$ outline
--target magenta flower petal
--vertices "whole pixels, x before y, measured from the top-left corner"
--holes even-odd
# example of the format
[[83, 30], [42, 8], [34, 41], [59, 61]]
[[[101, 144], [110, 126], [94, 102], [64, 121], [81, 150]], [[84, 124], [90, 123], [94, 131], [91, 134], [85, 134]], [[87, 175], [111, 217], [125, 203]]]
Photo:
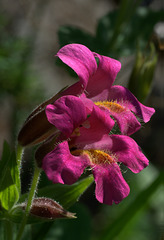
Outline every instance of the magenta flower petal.
[[53, 183], [72, 184], [76, 182], [83, 172], [86, 167], [88, 166], [87, 159], [86, 160], [84, 155], [84, 157], [80, 157], [71, 155], [67, 141], [57, 145], [55, 149], [46, 155], [43, 160], [42, 167], [45, 172], [47, 176]]
[[64, 96], [55, 101], [55, 102], [52, 106], [52, 104], [47, 105], [46, 109], [46, 113], [48, 121], [61, 131], [65, 136], [69, 137], [74, 130], [76, 128], [82, 123], [86, 120], [87, 117], [85, 105], [83, 103], [78, 97], [72, 96]]
[[108, 96], [108, 92], [112, 85], [117, 75], [121, 68], [121, 63], [118, 61], [109, 57], [98, 55], [100, 54], [95, 53], [94, 55], [99, 59], [99, 62], [98, 67], [96, 72], [88, 82], [88, 84], [86, 88], [87, 96], [88, 97], [95, 101], [98, 99], [101, 100], [99, 96], [103, 96], [103, 98], [107, 98]]
[[[117, 74], [120, 70], [122, 64], [118, 61], [109, 57], [99, 55], [99, 54], [91, 52], [88, 48], [83, 45], [79, 44], [68, 44], [60, 49], [57, 55], [61, 60], [76, 72], [79, 78], [79, 82], [74, 84], [67, 89], [63, 91], [62, 95], [78, 95], [82, 94], [85, 89], [88, 94], [88, 97], [93, 99], [95, 98], [97, 99], [99, 95], [104, 94], [107, 98], [108, 90], [112, 85], [115, 79]], [[97, 65], [95, 57], [99, 59], [99, 63]]]
[[145, 122], [145, 123], [149, 121], [151, 117], [154, 113], [155, 112], [154, 108], [148, 107], [140, 103], [134, 95], [126, 88], [122, 86], [115, 85], [114, 87], [113, 85], [109, 91], [109, 93], [108, 100], [120, 102], [122, 103], [133, 112], [141, 119]]
[[96, 197], [99, 202], [111, 205], [115, 202], [117, 204], [121, 201], [126, 197], [127, 197], [130, 191], [130, 189], [128, 185], [124, 179], [122, 175], [118, 165], [115, 163], [111, 164], [102, 165], [94, 165], [93, 168], [93, 173], [96, 185], [96, 187], [95, 191]]
[[117, 161], [120, 162], [121, 162], [129, 168], [132, 172], [137, 173], [144, 169], [144, 168], [148, 166], [149, 162], [148, 160], [142, 152], [140, 148], [136, 142], [131, 138], [127, 136], [119, 135], [111, 135], [112, 143], [112, 150], [116, 155], [118, 157]]
[[125, 135], [131, 135], [140, 129], [141, 125], [138, 121], [134, 115], [134, 114], [129, 111], [127, 113], [126, 111], [121, 114], [117, 114], [115, 113], [111, 115], [117, 120], [118, 125], [120, 128], [121, 133]]
[[80, 132], [80, 134], [76, 137], [71, 139], [74, 143], [74, 144], [78, 145], [78, 148], [81, 148], [79, 147], [88, 143], [99, 141], [102, 138], [104, 134], [109, 134], [109, 133], [112, 129], [115, 123], [113, 119], [107, 114], [98, 107], [94, 105], [90, 116], [89, 117], [82, 125], [79, 130]]
[[83, 45], [79, 44], [68, 44], [60, 49], [57, 55], [61, 60], [75, 71], [79, 77], [79, 79], [80, 81], [76, 83], [63, 92], [66, 94], [81, 94], [82, 92], [86, 87], [88, 83], [88, 81], [95, 72], [97, 68], [97, 64], [95, 58], [93, 54], [88, 48]]
[[148, 165], [148, 160], [143, 154], [134, 140], [127, 136], [117, 135], [104, 135], [100, 140], [96, 142], [84, 143], [80, 145], [74, 142], [74, 146], [70, 141], [70, 145], [67, 141], [65, 141], [57, 145], [55, 149], [49, 153], [44, 157], [42, 167], [49, 179], [55, 183], [72, 184], [80, 177], [86, 167], [89, 166], [91, 167], [95, 180], [96, 184], [96, 189], [95, 191], [97, 200], [101, 202], [101, 203], [112, 204], [113, 202], [118, 203], [129, 194], [129, 187], [122, 175], [117, 163], [121, 162], [134, 172], [137, 173]]
[[123, 107], [124, 109], [120, 111], [116, 109], [113, 112], [112, 108], [110, 109], [111, 108], [101, 107], [100, 105], [100, 108], [104, 110], [108, 115], [113, 116], [117, 123], [119, 127], [122, 134], [126, 135], [130, 135], [134, 133], [140, 129], [141, 125], [140, 123], [135, 116], [130, 110], [125, 107]]
[[135, 141], [131, 138], [127, 136], [121, 135], [104, 135], [101, 139], [100, 141], [95, 142], [91, 143], [87, 143], [87, 144], [82, 146], [84, 150], [93, 149], [105, 150], [110, 152], [114, 157], [115, 155], [115, 161], [117, 162], [121, 162], [129, 168], [132, 172], [137, 173], [144, 169], [144, 168], [148, 166], [149, 162]]

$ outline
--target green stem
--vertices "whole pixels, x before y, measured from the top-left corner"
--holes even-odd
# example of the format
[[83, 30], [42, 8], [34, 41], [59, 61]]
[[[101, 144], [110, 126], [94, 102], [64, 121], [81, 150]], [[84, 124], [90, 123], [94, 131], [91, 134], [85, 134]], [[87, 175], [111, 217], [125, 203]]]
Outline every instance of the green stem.
[[12, 223], [10, 221], [6, 220], [3, 221], [4, 227], [4, 240], [12, 240], [13, 238]]
[[21, 169], [22, 157], [24, 150], [24, 148], [20, 145], [18, 143], [17, 148], [17, 153], [16, 158], [18, 169], [19, 178], [17, 184], [17, 186], [19, 190], [19, 194], [21, 194], [21, 175], [20, 177], [21, 173]]
[[22, 157], [24, 149], [21, 145], [18, 144], [17, 147], [17, 163], [19, 170], [20, 170], [22, 159]]
[[27, 222], [30, 210], [32, 203], [35, 193], [37, 185], [39, 180], [41, 169], [36, 166], [35, 166], [33, 179], [31, 187], [28, 198], [27, 205], [25, 211], [24, 216], [22, 220], [21, 224], [16, 240], [20, 240], [23, 234], [24, 229]]

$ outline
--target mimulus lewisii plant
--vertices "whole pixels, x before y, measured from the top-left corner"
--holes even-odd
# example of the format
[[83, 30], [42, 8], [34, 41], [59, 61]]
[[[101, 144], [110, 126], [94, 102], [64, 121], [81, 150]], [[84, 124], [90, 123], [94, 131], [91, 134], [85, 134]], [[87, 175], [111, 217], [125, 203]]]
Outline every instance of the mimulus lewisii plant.
[[[58, 105], [58, 112], [53, 114], [47, 106], [47, 116], [52, 115], [52, 122], [58, 118], [58, 113], [60, 119], [60, 123], [67, 122], [67, 128], [70, 125], [71, 132], [69, 134], [65, 126], [59, 126], [60, 130], [63, 134], [56, 139], [56, 145], [52, 151], [45, 155], [42, 162], [42, 167], [49, 179], [55, 183], [72, 184], [80, 177], [86, 167], [90, 167], [93, 173], [96, 185], [96, 197], [101, 203], [112, 204], [113, 202], [118, 203], [129, 194], [129, 187], [122, 176], [119, 166], [121, 162], [135, 173], [139, 172], [148, 165], [148, 161], [134, 140], [128, 136], [122, 135], [109, 134], [114, 124], [114, 120], [109, 121], [106, 112], [101, 111], [97, 106], [94, 106], [88, 118], [85, 109], [85, 105], [81, 106], [79, 103], [80, 99], [74, 96], [66, 96], [61, 98], [54, 103], [54, 108]], [[80, 120], [78, 127], [72, 128], [72, 123], [71, 121], [77, 114], [76, 125], [78, 120], [85, 119], [82, 123]], [[69, 108], [69, 103], [70, 101], [74, 102], [74, 108]], [[63, 135], [67, 135], [68, 140], [62, 141]], [[78, 113], [75, 111], [79, 107]], [[64, 114], [60, 114], [63, 111], [64, 109]]]
[[[18, 169], [17, 174], [20, 178], [20, 172], [22, 153], [25, 147], [40, 144], [35, 151], [35, 165], [33, 178], [27, 201], [16, 205], [13, 209], [13, 213], [18, 210], [24, 211], [20, 226], [16, 240], [20, 240], [22, 236], [26, 224], [29, 220], [29, 216], [37, 216], [37, 222], [40, 217], [43, 220], [61, 218], [75, 218], [74, 214], [69, 212], [56, 202], [55, 195], [60, 196], [59, 203], [65, 203], [66, 209], [69, 203], [73, 204], [94, 179], [96, 185], [95, 190], [96, 199], [101, 203], [112, 205], [113, 203], [117, 204], [128, 196], [130, 189], [122, 174], [121, 163], [136, 174], [148, 166], [148, 160], [142, 152], [140, 148], [137, 144], [130, 136], [141, 128], [141, 122], [145, 123], [149, 121], [155, 110], [140, 103], [134, 95], [125, 87], [113, 84], [121, 66], [120, 62], [109, 57], [100, 55], [89, 50], [86, 46], [79, 44], [68, 44], [60, 49], [56, 56], [67, 65], [74, 70], [78, 77], [78, 81], [72, 85], [62, 90], [52, 97], [37, 107], [29, 116], [23, 125], [18, 135], [17, 160]], [[42, 170], [54, 184], [58, 183], [70, 185], [74, 184], [70, 191], [67, 195], [68, 199], [63, 198], [61, 192], [64, 190], [58, 185], [56, 189], [60, 194], [54, 193], [52, 198], [40, 197], [35, 199], [35, 193], [40, 175]], [[93, 174], [90, 176], [78, 181], [80, 176], [88, 171]]]
[[69, 44], [60, 49], [57, 55], [61, 60], [75, 71], [79, 78], [79, 81], [61, 92], [55, 100], [44, 105], [45, 109], [42, 109], [46, 115], [47, 121], [53, 129], [40, 147], [36, 150], [36, 160], [38, 164], [45, 172], [47, 176], [53, 183], [72, 184], [76, 182], [86, 168], [91, 170], [95, 179], [96, 187], [95, 191], [97, 200], [103, 203], [111, 205], [113, 202], [118, 203], [129, 194], [129, 187], [122, 175], [120, 168], [120, 163], [122, 163], [135, 173], [138, 173], [148, 165], [148, 161], [135, 141], [129, 136], [140, 129], [141, 125], [140, 121], [147, 123], [156, 110], [146, 106], [139, 102], [136, 98], [127, 88], [113, 84], [118, 72], [120, 71], [121, 66], [120, 62], [114, 59], [91, 52], [88, 48], [80, 44]]

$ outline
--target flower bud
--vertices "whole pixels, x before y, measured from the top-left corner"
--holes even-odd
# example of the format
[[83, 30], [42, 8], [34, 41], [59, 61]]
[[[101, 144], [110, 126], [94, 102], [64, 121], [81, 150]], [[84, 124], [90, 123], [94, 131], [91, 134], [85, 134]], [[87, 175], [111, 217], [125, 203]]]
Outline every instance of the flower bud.
[[[53, 200], [48, 198], [44, 198], [44, 197], [42, 198], [35, 198], [32, 203], [31, 209], [30, 210], [30, 214], [35, 216], [38, 217], [53, 220], [53, 219], [62, 218], [76, 218], [75, 213], [72, 213], [64, 209], [60, 204]], [[26, 206], [26, 203], [24, 203], [22, 204], [21, 205], [24, 210]]]
[[22, 146], [24, 147], [30, 145], [34, 145], [39, 143], [43, 141], [52, 135], [57, 131], [58, 131], [55, 126], [49, 123], [46, 116], [45, 109], [48, 104], [51, 104], [55, 102], [58, 98], [62, 96], [63, 88], [61, 91], [51, 98], [47, 100], [37, 107], [29, 116], [26, 120], [20, 131], [18, 135], [18, 143]]
[[131, 92], [137, 97], [139, 101], [143, 102], [149, 93], [151, 88], [151, 85], [155, 69], [157, 61], [157, 56], [154, 45], [152, 42], [150, 45], [150, 49], [149, 53], [144, 53], [139, 50], [138, 50], [135, 63], [131, 74], [128, 87]]

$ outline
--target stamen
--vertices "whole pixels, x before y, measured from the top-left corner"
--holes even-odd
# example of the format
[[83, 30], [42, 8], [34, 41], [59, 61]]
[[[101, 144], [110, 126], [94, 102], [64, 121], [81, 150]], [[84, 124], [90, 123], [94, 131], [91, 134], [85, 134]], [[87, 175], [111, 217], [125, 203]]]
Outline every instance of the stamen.
[[76, 128], [73, 132], [71, 136], [80, 136], [80, 129], [78, 128]]
[[94, 103], [96, 104], [95, 105], [99, 106], [100, 108], [102, 107], [106, 108], [111, 110], [109, 111], [112, 111], [117, 113], [121, 113], [121, 112], [125, 111], [125, 107], [117, 103], [117, 101], [101, 101], [103, 102], [99, 101]]
[[72, 155], [77, 156], [83, 155], [87, 155], [92, 163], [95, 164], [110, 164], [114, 162], [116, 162], [114, 157], [115, 156], [108, 152], [107, 152], [100, 150], [91, 149], [87, 150], [77, 150], [71, 151]]

